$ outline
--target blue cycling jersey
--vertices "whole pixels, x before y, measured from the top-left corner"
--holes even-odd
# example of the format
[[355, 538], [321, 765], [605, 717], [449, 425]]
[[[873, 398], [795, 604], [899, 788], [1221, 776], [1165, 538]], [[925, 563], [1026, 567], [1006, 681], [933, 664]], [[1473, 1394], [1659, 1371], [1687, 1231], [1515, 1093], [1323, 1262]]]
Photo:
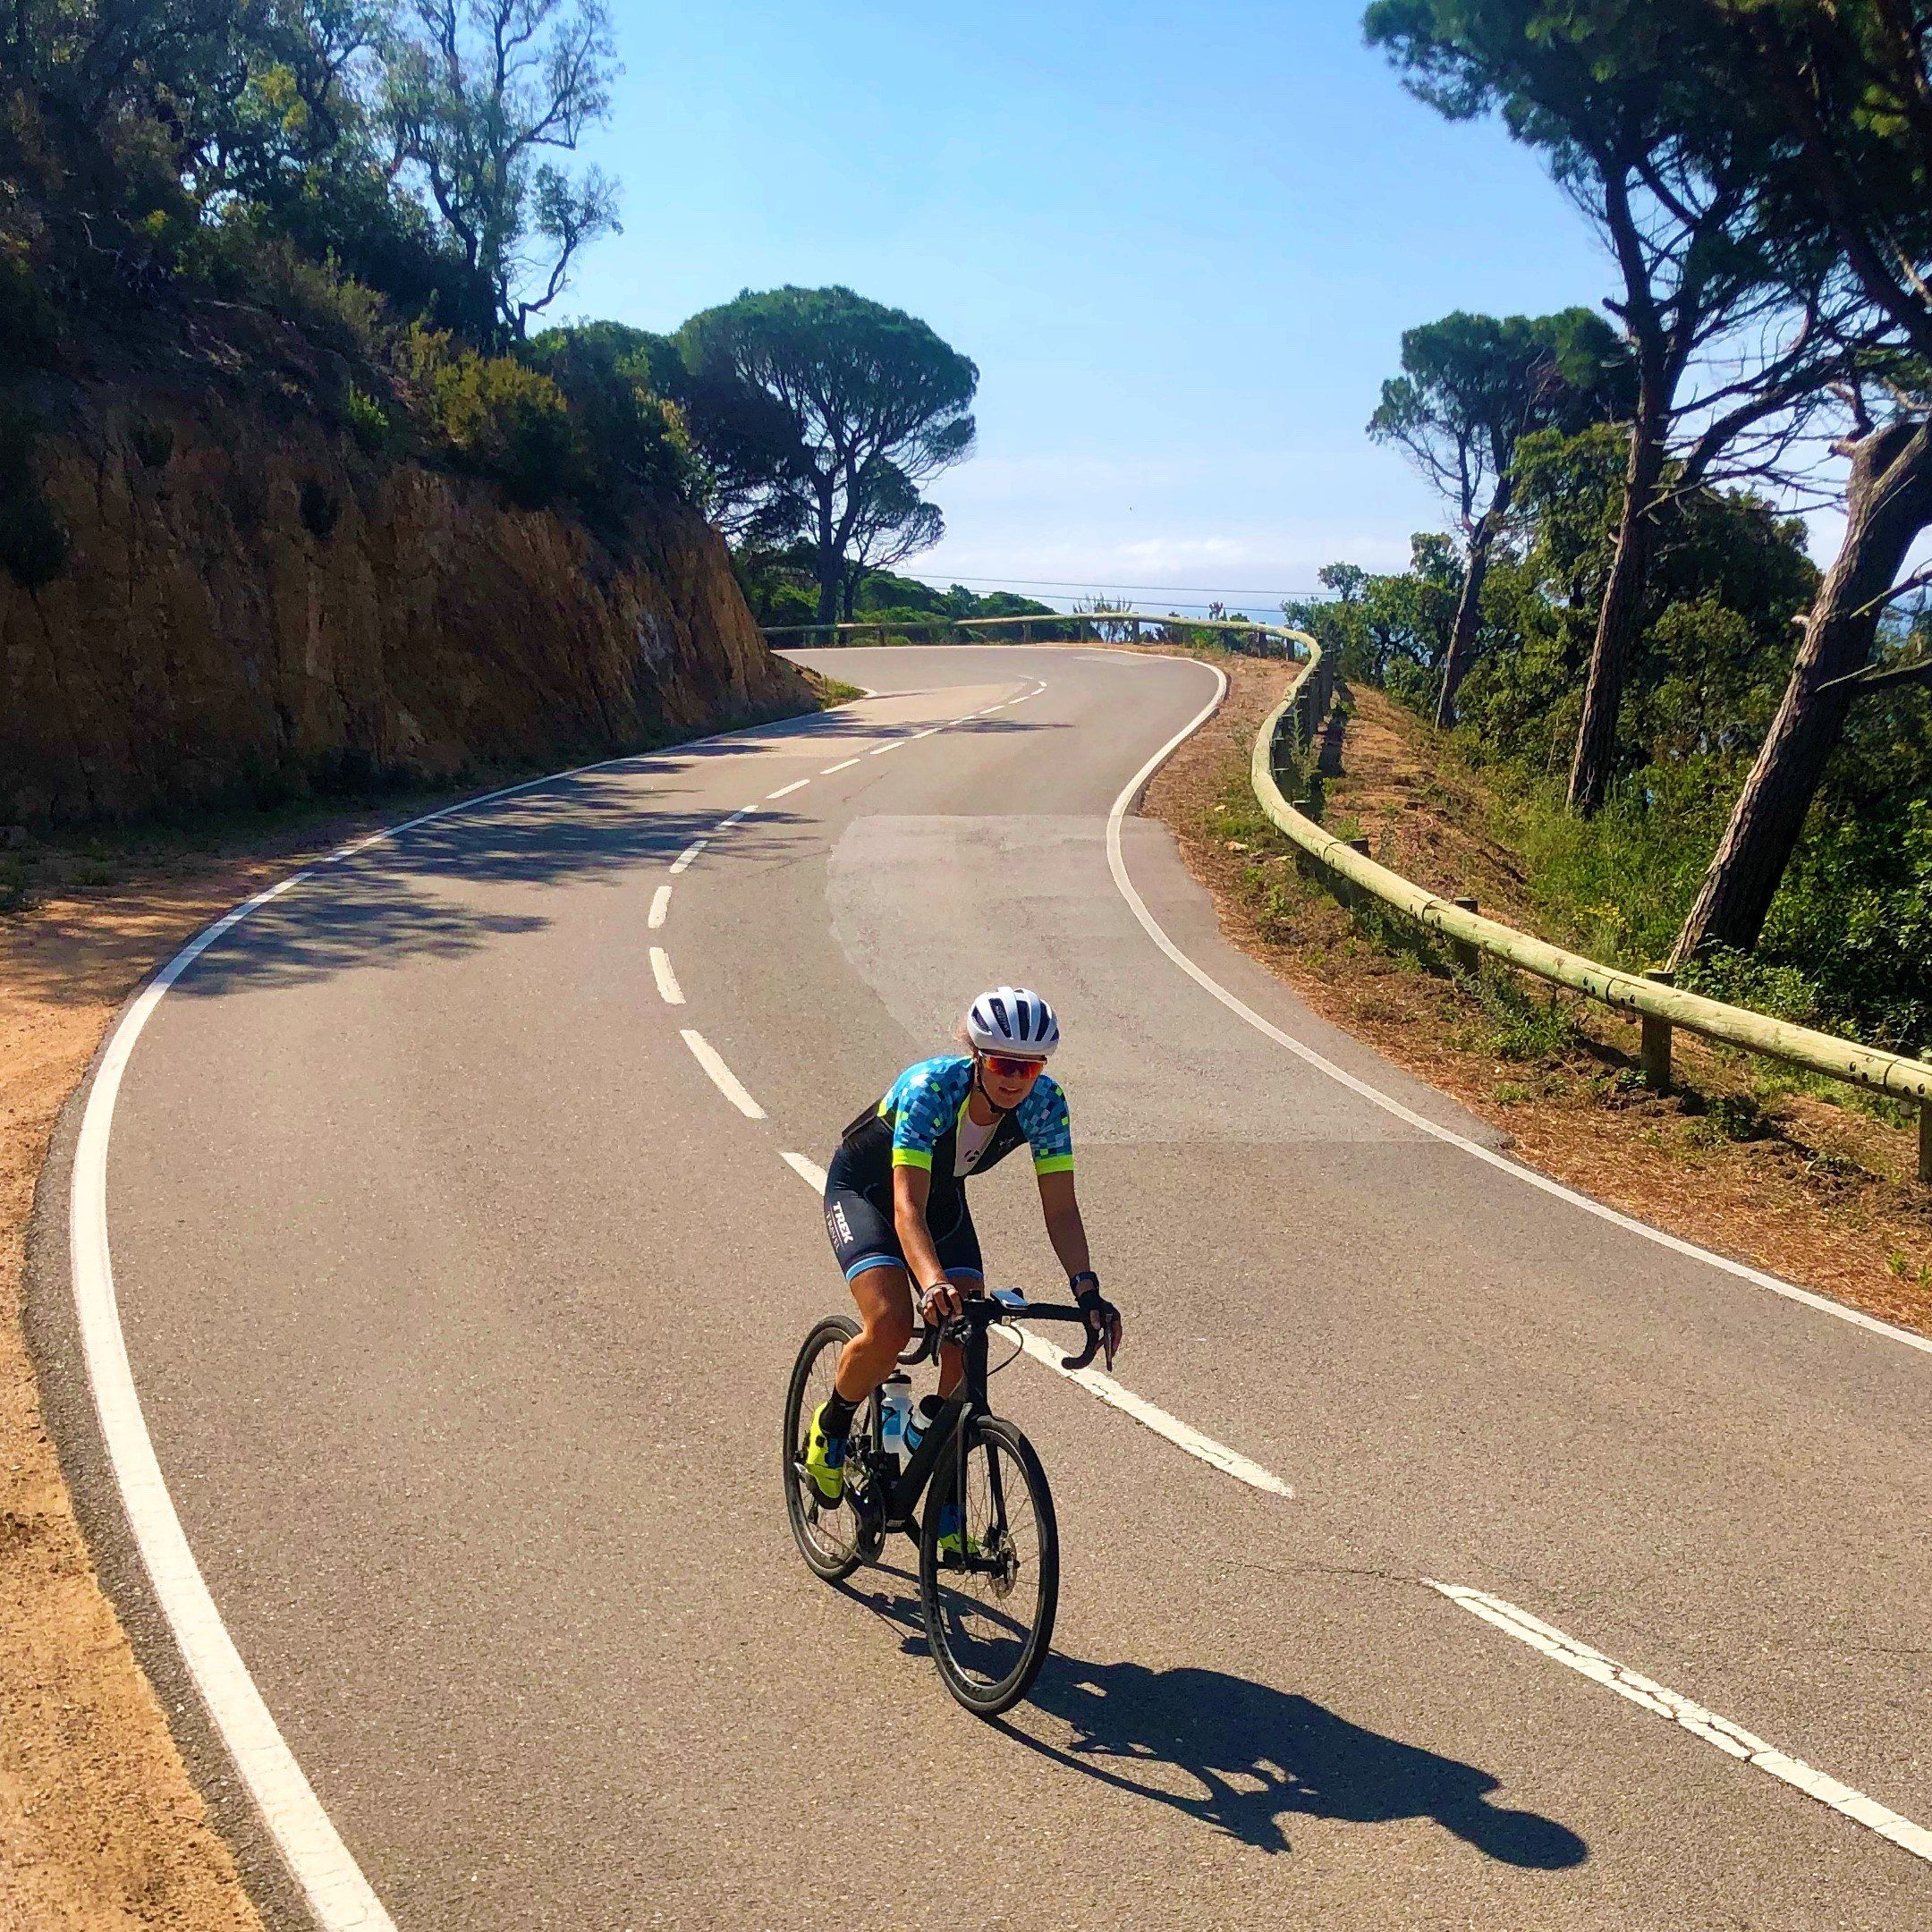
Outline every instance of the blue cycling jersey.
[[[865, 1175], [860, 1185], [883, 1177], [890, 1168], [907, 1165], [930, 1171], [936, 1189], [954, 1185], [959, 1131], [972, 1089], [974, 1063], [969, 1055], [942, 1055], [916, 1063], [899, 1075], [876, 1108], [849, 1126], [843, 1144]], [[1057, 1082], [1043, 1072], [1018, 1106], [999, 1117], [990, 1138], [968, 1164], [971, 1173], [985, 1171], [1023, 1140], [1030, 1148], [1037, 1174], [1070, 1171], [1074, 1164], [1066, 1097]]]

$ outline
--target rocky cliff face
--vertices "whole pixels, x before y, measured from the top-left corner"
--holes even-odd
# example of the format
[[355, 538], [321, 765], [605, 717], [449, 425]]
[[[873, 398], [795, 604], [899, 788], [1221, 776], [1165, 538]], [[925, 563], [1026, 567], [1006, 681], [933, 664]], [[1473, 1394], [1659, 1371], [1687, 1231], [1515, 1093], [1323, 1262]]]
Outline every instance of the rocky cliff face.
[[564, 513], [510, 507], [494, 485], [410, 462], [377, 459], [282, 395], [189, 386], [61, 385], [30, 399], [43, 423], [30, 468], [65, 538], [65, 561], [35, 589], [0, 567], [0, 820], [78, 820], [245, 797], [275, 797], [376, 776], [449, 777], [480, 765], [559, 765], [694, 733], [729, 719], [792, 713], [812, 702], [801, 677], [765, 646], [734, 585], [723, 542], [697, 516], [675, 505], [639, 516], [606, 542]]

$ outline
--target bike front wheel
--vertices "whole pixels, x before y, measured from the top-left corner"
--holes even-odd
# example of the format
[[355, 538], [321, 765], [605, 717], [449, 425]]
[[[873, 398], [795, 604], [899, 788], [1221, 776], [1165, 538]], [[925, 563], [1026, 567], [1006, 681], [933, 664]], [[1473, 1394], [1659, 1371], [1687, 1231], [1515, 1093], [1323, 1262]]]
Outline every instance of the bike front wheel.
[[[859, 1334], [859, 1325], [849, 1317], [836, 1316], [823, 1319], [809, 1332], [794, 1364], [786, 1395], [782, 1423], [783, 1479], [789, 1521], [801, 1554], [817, 1576], [835, 1581], [851, 1573], [863, 1560], [860, 1519], [850, 1502], [827, 1505], [803, 1469], [809, 1428], [816, 1410], [833, 1392], [837, 1362], [845, 1344]], [[847, 1446], [848, 1480], [866, 1467], [872, 1404], [869, 1402], [854, 1419]]]
[[922, 1525], [919, 1578], [921, 1606], [933, 1659], [948, 1690], [962, 1705], [983, 1717], [1002, 1713], [1027, 1695], [1048, 1651], [1057, 1607], [1059, 1562], [1056, 1521], [1045, 1470], [1034, 1449], [1017, 1428], [999, 1418], [982, 1415], [966, 1425], [935, 1471]]

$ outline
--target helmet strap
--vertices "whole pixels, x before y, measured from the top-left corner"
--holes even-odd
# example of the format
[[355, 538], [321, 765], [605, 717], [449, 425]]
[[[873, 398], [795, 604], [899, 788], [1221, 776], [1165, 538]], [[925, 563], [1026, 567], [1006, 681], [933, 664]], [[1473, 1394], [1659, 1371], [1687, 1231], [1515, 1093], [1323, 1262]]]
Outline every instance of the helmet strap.
[[975, 1046], [973, 1053], [973, 1088], [985, 1098], [996, 1115], [1011, 1113], [1013, 1109], [1001, 1106], [999, 1103], [995, 1102], [984, 1084], [981, 1071], [982, 1050]]

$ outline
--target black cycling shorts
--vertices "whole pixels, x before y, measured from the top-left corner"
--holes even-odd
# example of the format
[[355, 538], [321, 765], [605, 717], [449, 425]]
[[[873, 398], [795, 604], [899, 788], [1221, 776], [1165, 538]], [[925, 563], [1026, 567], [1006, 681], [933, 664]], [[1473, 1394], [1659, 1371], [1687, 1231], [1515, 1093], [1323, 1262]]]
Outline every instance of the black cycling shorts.
[[[848, 1282], [869, 1268], [884, 1265], [905, 1266], [905, 1258], [894, 1224], [889, 1187], [882, 1205], [877, 1192], [855, 1187], [842, 1148], [828, 1169], [825, 1202], [826, 1224], [834, 1251]], [[980, 1248], [962, 1189], [928, 1201], [928, 1226], [941, 1266], [949, 1276], [956, 1274], [984, 1279]]]

